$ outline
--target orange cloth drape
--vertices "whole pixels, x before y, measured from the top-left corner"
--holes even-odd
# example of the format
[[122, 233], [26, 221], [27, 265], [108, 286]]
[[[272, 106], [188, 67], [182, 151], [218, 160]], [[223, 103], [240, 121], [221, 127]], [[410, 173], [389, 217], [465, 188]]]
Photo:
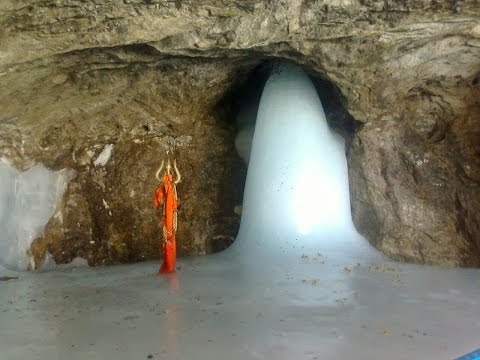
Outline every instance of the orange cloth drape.
[[176, 190], [172, 175], [167, 173], [164, 177], [163, 184], [156, 189], [154, 197], [154, 205], [156, 209], [163, 204], [163, 233], [164, 237], [163, 242], [163, 263], [158, 271], [161, 273], [171, 273], [175, 271], [176, 253], [176, 240], [175, 235], [177, 224], [177, 212], [178, 202]]

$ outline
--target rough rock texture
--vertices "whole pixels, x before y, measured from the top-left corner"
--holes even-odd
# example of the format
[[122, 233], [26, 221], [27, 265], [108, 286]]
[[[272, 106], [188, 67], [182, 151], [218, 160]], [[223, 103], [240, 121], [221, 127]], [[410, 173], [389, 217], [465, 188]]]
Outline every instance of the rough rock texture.
[[[417, 262], [480, 267], [480, 8], [477, 1], [395, 0], [266, 1], [69, 0], [4, 1], [0, 5], [0, 156], [22, 170], [40, 161], [54, 170], [67, 167], [78, 171], [65, 196], [63, 211], [49, 223], [45, 236], [33, 245], [38, 258], [48, 246], [56, 261], [65, 262], [77, 255], [86, 256], [91, 264], [131, 261], [158, 256], [160, 229], [150, 202], [155, 183], [153, 173], [168, 146], [176, 143], [176, 154], [185, 178], [179, 189], [183, 203], [180, 221], [179, 242], [184, 254], [213, 251], [234, 234], [239, 221], [232, 208], [240, 202], [244, 172], [233, 147], [234, 128], [229, 109], [229, 97], [254, 67], [268, 58], [284, 58], [304, 66], [313, 76], [330, 81], [341, 95], [343, 105], [359, 124], [349, 138], [349, 160], [354, 224], [375, 246], [394, 258]], [[104, 166], [94, 164], [102, 149], [112, 143], [112, 156]]]
[[[179, 255], [196, 254], [220, 250], [233, 241], [239, 222], [239, 215], [234, 213], [234, 207], [241, 202], [245, 169], [234, 148], [235, 131], [215, 105], [215, 101], [226, 91], [226, 78], [232, 77], [231, 68], [217, 61], [204, 61], [135, 63], [142, 55], [135, 49], [130, 56], [128, 49], [109, 49], [108, 53], [91, 52], [63, 55], [62, 59], [4, 75], [2, 79], [2, 117], [1, 142], [2, 156], [21, 170], [39, 161], [52, 169], [75, 168], [77, 175], [69, 184], [60, 214], [55, 215], [47, 226], [44, 237], [33, 244], [35, 263], [40, 264], [46, 250], [50, 251], [57, 262], [67, 262], [78, 256], [86, 257], [90, 264], [125, 262], [159, 257], [161, 230], [159, 219], [160, 212], [153, 209], [152, 201], [157, 182], [154, 175], [168, 149], [174, 150], [183, 179], [178, 188], [181, 204], [178, 235]], [[112, 64], [106, 58], [115, 56], [117, 52], [129, 60]]]

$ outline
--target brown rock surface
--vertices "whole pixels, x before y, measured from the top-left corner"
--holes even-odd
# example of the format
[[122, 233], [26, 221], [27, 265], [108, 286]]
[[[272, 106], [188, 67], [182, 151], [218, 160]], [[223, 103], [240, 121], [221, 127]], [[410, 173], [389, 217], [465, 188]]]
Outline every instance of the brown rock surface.
[[[36, 240], [35, 249], [49, 248], [57, 262], [67, 262], [75, 256], [86, 256], [91, 264], [124, 262], [158, 257], [159, 224], [150, 199], [156, 184], [153, 174], [168, 146], [176, 143], [176, 155], [185, 180], [179, 187], [182, 204], [180, 216], [179, 243], [182, 254], [197, 254], [220, 249], [235, 234], [239, 219], [232, 209], [241, 202], [244, 171], [233, 146], [235, 131], [229, 106], [230, 94], [258, 64], [268, 58], [288, 59], [305, 67], [313, 76], [332, 82], [341, 94], [342, 105], [357, 121], [348, 152], [353, 214], [356, 227], [378, 248], [393, 257], [410, 261], [451, 265], [480, 266], [480, 8], [477, 1], [363, 0], [302, 1], [298, 0], [260, 1], [66, 0], [2, 1], [0, 7], [0, 156], [22, 170], [40, 161], [52, 169], [69, 168], [77, 172], [64, 197], [61, 222], [55, 218], [48, 224], [44, 238]], [[109, 144], [113, 145], [111, 157], [104, 166], [93, 163]]]

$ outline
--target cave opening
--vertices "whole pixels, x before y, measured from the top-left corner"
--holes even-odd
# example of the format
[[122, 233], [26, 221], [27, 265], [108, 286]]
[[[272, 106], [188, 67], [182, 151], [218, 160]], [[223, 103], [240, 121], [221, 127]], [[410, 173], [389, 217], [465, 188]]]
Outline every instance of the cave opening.
[[300, 248], [323, 240], [334, 239], [358, 238], [351, 217], [346, 151], [357, 126], [355, 120], [344, 108], [340, 91], [330, 81], [323, 79], [307, 68], [302, 68], [290, 62], [274, 60], [264, 62], [254, 68], [242, 83], [230, 93], [231, 112], [236, 128], [235, 147], [248, 169], [243, 197], [241, 225], [236, 239], [236, 244], [252, 242], [265, 248], [278, 247], [279, 241], [286, 241], [283, 246], [301, 244]]

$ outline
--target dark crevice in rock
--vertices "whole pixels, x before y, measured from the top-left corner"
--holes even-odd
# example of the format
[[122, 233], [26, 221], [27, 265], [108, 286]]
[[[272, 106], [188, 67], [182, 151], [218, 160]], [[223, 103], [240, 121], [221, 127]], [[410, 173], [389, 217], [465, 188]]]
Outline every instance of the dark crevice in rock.
[[355, 120], [351, 114], [345, 109], [346, 99], [336, 85], [332, 82], [327, 80], [312, 68], [284, 58], [273, 58], [263, 57], [258, 60], [260, 63], [248, 72], [243, 72], [233, 84], [223, 99], [216, 105], [220, 108], [229, 107], [231, 112], [230, 119], [235, 119], [239, 111], [248, 104], [252, 104], [253, 107], [258, 108], [262, 91], [266, 80], [277, 64], [287, 62], [291, 62], [303, 68], [311, 78], [316, 88], [324, 109], [329, 126], [340, 134], [347, 140], [347, 150], [354, 135], [361, 123]]

